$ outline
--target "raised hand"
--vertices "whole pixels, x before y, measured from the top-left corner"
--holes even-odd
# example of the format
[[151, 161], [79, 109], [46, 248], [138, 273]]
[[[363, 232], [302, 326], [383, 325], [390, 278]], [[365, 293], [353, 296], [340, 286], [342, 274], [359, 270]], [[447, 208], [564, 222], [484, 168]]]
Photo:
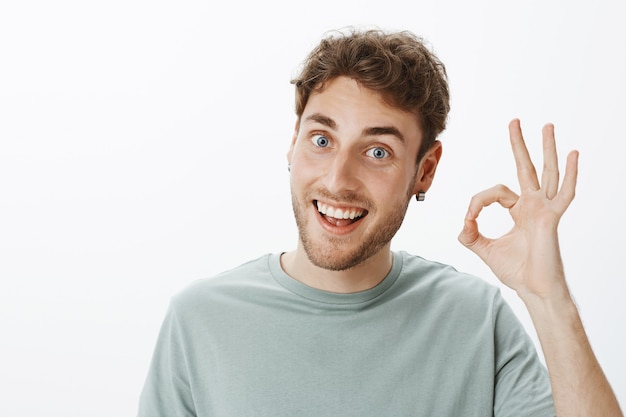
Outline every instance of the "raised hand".
[[[459, 241], [479, 256], [502, 282], [516, 291], [524, 299], [528, 296], [536, 296], [546, 298], [568, 296], [559, 247], [557, 229], [561, 217], [574, 198], [577, 177], [578, 151], [573, 151], [568, 155], [563, 182], [559, 190], [559, 172], [553, 125], [548, 124], [542, 129], [544, 166], [540, 182], [524, 141], [519, 120], [515, 119], [509, 123], [510, 140], [515, 160], [520, 189], [519, 195], [504, 185], [498, 185], [477, 194], [471, 200]], [[494, 239], [483, 236], [478, 229], [477, 219], [483, 208], [496, 202], [508, 210], [514, 222], [512, 229], [501, 237]]]
[[[459, 240], [483, 259], [501, 281], [516, 291], [527, 307], [538, 335], [549, 372], [556, 413], [560, 416], [610, 416], [623, 417], [619, 404], [593, 352], [576, 307], [567, 288], [559, 247], [557, 229], [559, 221], [574, 197], [578, 166], [578, 152], [572, 150], [567, 158], [565, 175], [559, 190], [559, 178], [558, 163], [553, 126], [549, 124], [543, 127], [543, 143], [544, 165], [540, 182], [525, 145], [518, 119], [509, 124], [510, 138], [516, 165], [520, 188], [519, 195], [501, 184], [478, 194], [472, 198]], [[495, 202], [509, 210], [514, 222], [512, 229], [500, 238], [492, 239], [483, 236], [478, 229], [477, 218], [482, 209]]]

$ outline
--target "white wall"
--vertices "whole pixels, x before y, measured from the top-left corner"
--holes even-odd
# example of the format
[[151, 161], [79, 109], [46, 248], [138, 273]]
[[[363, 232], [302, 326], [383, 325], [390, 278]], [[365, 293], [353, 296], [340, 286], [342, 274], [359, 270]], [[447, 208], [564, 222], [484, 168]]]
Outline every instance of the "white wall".
[[[453, 98], [448, 130], [443, 134], [444, 156], [434, 187], [423, 204], [414, 203], [393, 247], [446, 262], [496, 282], [479, 260], [455, 241], [471, 194], [500, 182], [516, 186], [506, 127], [510, 118], [521, 117], [533, 154], [540, 159], [540, 127], [547, 121], [555, 122], [561, 155], [574, 148], [581, 151], [578, 196], [561, 223], [562, 247], [571, 286], [596, 352], [623, 406], [626, 402], [625, 274], [622, 268], [625, 245], [624, 134], [626, 60], [623, 15], [612, 0], [584, 1], [327, 1], [305, 2], [261, 1], [232, 2], [111, 0], [107, 1], [23, 0], [0, 4], [0, 404], [0, 414], [15, 416], [133, 416], [168, 298], [192, 280], [211, 275], [264, 253], [291, 249], [295, 244], [285, 156], [294, 122], [291, 74], [325, 30], [351, 25], [375, 25], [390, 29], [408, 29], [425, 37], [448, 66]], [[482, 224], [493, 234], [505, 231], [507, 221], [500, 211], [489, 209]], [[526, 313], [509, 289], [503, 290], [532, 333]]]

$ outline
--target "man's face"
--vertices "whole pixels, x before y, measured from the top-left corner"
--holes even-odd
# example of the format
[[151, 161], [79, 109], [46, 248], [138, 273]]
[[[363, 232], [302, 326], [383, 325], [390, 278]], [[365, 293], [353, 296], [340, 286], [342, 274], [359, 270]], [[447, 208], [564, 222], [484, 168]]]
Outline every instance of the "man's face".
[[322, 91], [312, 94], [300, 119], [288, 156], [291, 167], [291, 186], [293, 207], [300, 236], [300, 244], [313, 264], [324, 269], [343, 270], [353, 267], [390, 246], [390, 242], [402, 223], [409, 201], [414, 193], [429, 187], [420, 180], [424, 170], [416, 166], [417, 152], [422, 139], [422, 132], [416, 116], [389, 106], [377, 92], [360, 86], [356, 81], [346, 77], [338, 77], [327, 84]]

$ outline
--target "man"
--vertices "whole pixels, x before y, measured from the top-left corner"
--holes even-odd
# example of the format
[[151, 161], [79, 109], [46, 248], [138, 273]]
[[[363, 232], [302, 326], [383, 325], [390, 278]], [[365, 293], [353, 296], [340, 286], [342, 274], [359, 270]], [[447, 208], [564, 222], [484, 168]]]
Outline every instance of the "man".
[[[503, 283], [516, 290], [529, 309], [541, 341], [549, 372], [539, 362], [533, 345], [496, 288], [444, 265], [390, 249], [390, 242], [402, 222], [410, 199], [415, 195], [420, 202], [430, 187], [443, 149], [436, 137], [444, 129], [450, 101], [444, 65], [413, 34], [351, 31], [327, 36], [310, 54], [295, 82], [297, 124], [288, 154], [293, 205], [299, 236], [296, 250], [279, 254], [270, 254], [208, 280], [199, 280], [174, 297], [161, 331], [139, 407], [139, 416], [485, 416], [622, 415], [615, 397], [592, 352], [566, 284], [558, 246], [557, 223], [574, 197], [577, 169], [577, 152], [569, 154], [564, 179], [560, 190], [553, 127], [544, 127], [544, 169], [540, 183], [523, 141], [519, 121], [512, 121], [509, 128], [522, 193], [518, 195], [503, 185], [481, 192], [472, 199], [459, 240], [482, 258]], [[477, 218], [482, 208], [496, 201], [509, 210], [516, 225], [500, 239], [488, 240], [478, 232]]]

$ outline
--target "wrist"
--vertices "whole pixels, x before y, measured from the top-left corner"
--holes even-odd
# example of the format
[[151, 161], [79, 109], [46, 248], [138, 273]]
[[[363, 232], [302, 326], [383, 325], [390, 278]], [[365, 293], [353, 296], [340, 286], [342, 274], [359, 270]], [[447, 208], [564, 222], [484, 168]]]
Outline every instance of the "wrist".
[[542, 344], [545, 350], [545, 343], [568, 340], [574, 343], [578, 343], [577, 340], [584, 332], [578, 309], [568, 290], [557, 293], [552, 293], [549, 297], [527, 294], [521, 297], [529, 313]]
[[550, 274], [540, 273], [533, 274], [532, 282], [526, 282], [522, 281], [522, 285], [514, 290], [528, 308], [535, 307], [542, 308], [555, 307], [561, 307], [574, 304], [564, 273], [561, 269]]
[[534, 311], [541, 311], [546, 314], [556, 313], [560, 311], [565, 312], [573, 310], [577, 312], [577, 308], [568, 288], [561, 288], [560, 289], [538, 294], [526, 291], [518, 291], [517, 294], [531, 313]]

